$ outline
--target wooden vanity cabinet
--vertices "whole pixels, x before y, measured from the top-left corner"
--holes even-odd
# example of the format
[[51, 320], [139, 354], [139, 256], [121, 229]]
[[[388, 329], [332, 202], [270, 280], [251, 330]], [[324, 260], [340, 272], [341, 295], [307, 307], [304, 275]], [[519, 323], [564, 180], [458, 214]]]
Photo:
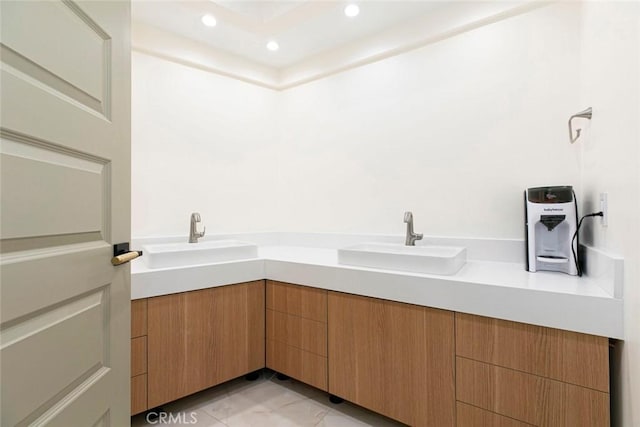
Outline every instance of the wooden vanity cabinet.
[[328, 292], [328, 342], [329, 392], [366, 408], [413, 426], [447, 427], [455, 425], [455, 385], [454, 312], [335, 292]]
[[460, 313], [456, 313], [456, 390], [459, 427], [482, 426], [491, 421], [496, 425], [514, 426], [525, 425], [562, 427], [577, 426], [606, 427], [610, 425], [609, 394], [609, 347], [607, 338], [567, 331]]
[[131, 300], [131, 414], [134, 415], [148, 409], [147, 400], [147, 299]]
[[152, 408], [265, 367], [265, 293], [264, 280], [148, 298], [148, 407]]
[[327, 291], [319, 289], [267, 280], [266, 287], [266, 365], [269, 368], [325, 391], [327, 390]]
[[272, 369], [374, 411], [412, 426], [429, 427], [514, 427], [537, 426], [562, 427], [606, 427], [610, 426], [609, 361], [609, 339], [602, 337], [355, 295], [272, 281], [257, 281], [132, 301], [131, 390], [133, 415], [267, 366]]

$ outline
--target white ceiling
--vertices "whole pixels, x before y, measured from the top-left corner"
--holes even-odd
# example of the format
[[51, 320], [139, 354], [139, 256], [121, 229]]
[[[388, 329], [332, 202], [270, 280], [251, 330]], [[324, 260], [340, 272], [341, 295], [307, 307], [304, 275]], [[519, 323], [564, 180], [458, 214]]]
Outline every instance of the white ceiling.
[[[447, 2], [427, 1], [355, 1], [360, 7], [360, 14], [354, 18], [345, 17], [343, 10], [349, 1], [258, 1], [222, 0], [162, 1], [132, 0], [132, 16], [134, 23], [138, 21], [205, 44], [262, 65], [280, 69], [298, 64], [318, 54], [330, 52], [350, 43], [370, 37], [382, 31], [402, 24], [446, 6]], [[200, 18], [205, 14], [213, 14], [219, 23], [212, 29], [203, 25]], [[265, 46], [271, 38], [280, 44], [280, 50], [276, 52], [268, 51]]]

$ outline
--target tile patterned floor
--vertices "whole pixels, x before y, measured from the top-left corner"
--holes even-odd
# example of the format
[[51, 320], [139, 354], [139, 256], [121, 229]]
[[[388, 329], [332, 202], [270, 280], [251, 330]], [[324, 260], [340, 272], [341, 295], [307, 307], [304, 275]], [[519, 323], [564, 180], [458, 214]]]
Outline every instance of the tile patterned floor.
[[132, 418], [132, 427], [140, 427], [149, 425], [164, 426], [232, 427], [288, 427], [292, 426], [327, 427], [361, 427], [365, 426], [388, 427], [403, 426], [389, 419], [346, 402], [336, 405], [329, 402], [328, 394], [291, 379], [284, 381], [277, 380], [271, 371], [264, 370], [259, 380], [252, 382], [240, 378], [163, 406], [164, 411], [173, 416], [173, 420], [166, 419], [164, 423], [157, 422], [153, 424], [146, 421], [145, 414], [140, 414]]

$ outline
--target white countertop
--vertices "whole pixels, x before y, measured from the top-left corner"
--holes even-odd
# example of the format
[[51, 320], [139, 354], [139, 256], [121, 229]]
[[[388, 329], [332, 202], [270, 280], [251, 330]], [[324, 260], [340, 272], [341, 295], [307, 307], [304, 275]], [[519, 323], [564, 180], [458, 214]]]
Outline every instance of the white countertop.
[[610, 275], [595, 274], [591, 277], [580, 277], [550, 272], [527, 273], [522, 262], [501, 262], [470, 259], [457, 274], [450, 276], [431, 275], [349, 266], [338, 264], [337, 249], [297, 246], [259, 245], [258, 258], [253, 259], [178, 268], [148, 269], [141, 260], [132, 261], [132, 299], [136, 299], [263, 279], [268, 279], [337, 291], [533, 324], [621, 339], [623, 335], [623, 300], [613, 293]]

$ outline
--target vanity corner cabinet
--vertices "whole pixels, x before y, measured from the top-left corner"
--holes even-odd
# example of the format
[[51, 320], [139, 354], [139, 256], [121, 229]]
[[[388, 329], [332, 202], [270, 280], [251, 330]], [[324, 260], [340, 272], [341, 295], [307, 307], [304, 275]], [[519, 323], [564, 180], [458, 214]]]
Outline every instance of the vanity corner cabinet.
[[327, 290], [267, 280], [266, 286], [266, 367], [324, 391], [328, 390], [327, 361]]

